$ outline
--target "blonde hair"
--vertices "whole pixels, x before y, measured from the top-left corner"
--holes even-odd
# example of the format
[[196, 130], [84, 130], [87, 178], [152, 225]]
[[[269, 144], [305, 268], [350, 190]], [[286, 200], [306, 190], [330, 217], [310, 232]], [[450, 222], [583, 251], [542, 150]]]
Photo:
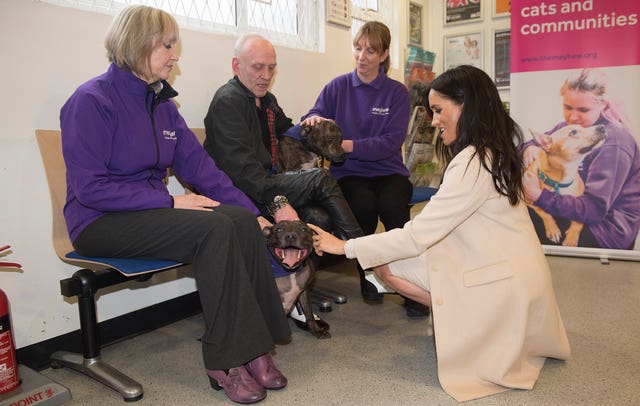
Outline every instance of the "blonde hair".
[[[353, 46], [358, 46], [359, 42], [365, 37], [368, 41], [370, 46], [380, 55], [390, 48], [391, 36], [389, 28], [383, 23], [376, 21], [369, 21], [360, 28], [354, 38], [353, 42]], [[385, 73], [388, 73], [390, 66], [390, 59], [388, 56], [381, 64]]]
[[591, 93], [596, 101], [603, 106], [602, 115], [609, 121], [617, 125], [629, 129], [628, 119], [614, 107], [614, 101], [608, 96], [606, 83], [607, 79], [605, 71], [589, 68], [584, 68], [567, 78], [559, 90], [562, 97], [567, 90], [576, 91], [584, 93]]
[[124, 8], [114, 19], [107, 32], [105, 40], [105, 47], [107, 51], [107, 56], [110, 62], [125, 70], [129, 70], [141, 77], [148, 77], [150, 73], [149, 58], [152, 52], [158, 44], [164, 41], [176, 42], [179, 37], [179, 29], [176, 21], [170, 14], [162, 10], [141, 5]]

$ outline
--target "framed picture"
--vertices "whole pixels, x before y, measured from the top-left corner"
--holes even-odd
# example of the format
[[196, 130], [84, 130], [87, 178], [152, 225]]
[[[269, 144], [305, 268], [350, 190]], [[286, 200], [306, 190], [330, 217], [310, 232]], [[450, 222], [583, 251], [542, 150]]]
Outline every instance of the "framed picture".
[[444, 24], [447, 25], [462, 23], [477, 22], [482, 21], [482, 3], [488, 0], [444, 0], [445, 10], [444, 14], [445, 18]]
[[495, 30], [493, 36], [493, 53], [494, 59], [493, 63], [494, 73], [494, 79], [495, 83], [498, 88], [509, 88], [510, 84], [510, 29], [504, 29], [502, 30]]
[[493, 0], [492, 14], [493, 18], [509, 17], [510, 15], [511, 0]]
[[327, 10], [327, 22], [347, 27], [351, 27], [351, 0], [327, 0], [326, 8]]
[[447, 36], [444, 38], [444, 70], [446, 70], [461, 65], [471, 65], [483, 70], [483, 43], [482, 32], [475, 32], [471, 33]]
[[409, 6], [409, 34], [408, 36], [410, 45], [421, 47], [422, 45], [422, 5], [410, 1]]

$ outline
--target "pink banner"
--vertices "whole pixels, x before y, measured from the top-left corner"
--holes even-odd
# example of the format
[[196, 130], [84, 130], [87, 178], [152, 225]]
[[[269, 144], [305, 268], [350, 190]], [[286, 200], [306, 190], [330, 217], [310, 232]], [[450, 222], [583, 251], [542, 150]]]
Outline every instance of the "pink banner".
[[582, 1], [534, 0], [512, 0], [511, 22], [512, 26], [512, 49], [511, 72], [521, 72], [564, 69], [568, 69], [586, 66], [596, 67], [636, 65], [640, 64], [640, 46], [629, 39], [637, 38], [639, 30], [640, 0], [586, 0]]
[[524, 130], [526, 141], [520, 146], [527, 168], [524, 184], [531, 217], [546, 253], [640, 260], [640, 106], [640, 0], [511, 0], [511, 77], [510, 100], [511, 114]]

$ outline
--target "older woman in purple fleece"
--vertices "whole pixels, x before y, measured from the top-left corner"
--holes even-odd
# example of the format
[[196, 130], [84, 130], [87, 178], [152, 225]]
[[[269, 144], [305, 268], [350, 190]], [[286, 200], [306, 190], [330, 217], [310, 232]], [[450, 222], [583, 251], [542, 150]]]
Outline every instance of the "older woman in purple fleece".
[[[528, 199], [558, 220], [577, 221], [585, 224], [578, 242], [579, 247], [623, 249], [632, 249], [640, 227], [640, 153], [637, 142], [631, 134], [624, 120], [612, 107], [607, 95], [606, 86], [602, 72], [594, 69], [582, 69], [575, 76], [567, 79], [561, 88], [564, 121], [548, 132], [552, 133], [565, 126], [576, 124], [586, 127], [597, 125], [604, 125], [606, 130], [606, 138], [602, 146], [588, 154], [582, 163], [579, 173], [585, 184], [584, 194], [580, 196], [562, 195], [541, 188], [537, 177], [524, 177], [525, 191]], [[525, 164], [531, 161], [540, 148], [533, 140], [522, 145]], [[545, 237], [544, 229], [539, 229], [538, 234], [543, 244], [554, 244]], [[538, 231], [537, 215], [531, 214]]]
[[[63, 106], [61, 116], [63, 153], [67, 168], [67, 198], [64, 213], [73, 245], [80, 254], [99, 257], [141, 257], [167, 259], [192, 264], [205, 320], [202, 348], [205, 369], [214, 390], [223, 389], [230, 399], [239, 403], [253, 403], [266, 398], [266, 390], [285, 387], [287, 380], [275, 366], [270, 354], [276, 341], [287, 340], [291, 334], [279, 299], [259, 222], [268, 223], [249, 199], [235, 187], [204, 150], [188, 127], [171, 99], [178, 94], [166, 81], [179, 58], [174, 47], [179, 37], [176, 21], [164, 11], [144, 6], [134, 6], [123, 10], [114, 20], [107, 34], [105, 44], [111, 64], [106, 72], [80, 86]], [[163, 182], [169, 165], [183, 181], [194, 187], [197, 193], [171, 196]]]

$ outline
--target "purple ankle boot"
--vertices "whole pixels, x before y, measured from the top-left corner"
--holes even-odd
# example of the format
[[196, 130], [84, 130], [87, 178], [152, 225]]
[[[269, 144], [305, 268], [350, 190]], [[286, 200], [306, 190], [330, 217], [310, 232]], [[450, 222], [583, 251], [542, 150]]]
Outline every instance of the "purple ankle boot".
[[287, 379], [277, 368], [270, 354], [267, 353], [245, 364], [247, 370], [259, 385], [267, 389], [279, 389], [284, 388], [287, 384]]
[[233, 402], [245, 404], [255, 403], [264, 399], [267, 394], [264, 388], [255, 381], [244, 366], [232, 368], [226, 372], [223, 370], [206, 370], [212, 388], [219, 391], [223, 389], [225, 393]]

